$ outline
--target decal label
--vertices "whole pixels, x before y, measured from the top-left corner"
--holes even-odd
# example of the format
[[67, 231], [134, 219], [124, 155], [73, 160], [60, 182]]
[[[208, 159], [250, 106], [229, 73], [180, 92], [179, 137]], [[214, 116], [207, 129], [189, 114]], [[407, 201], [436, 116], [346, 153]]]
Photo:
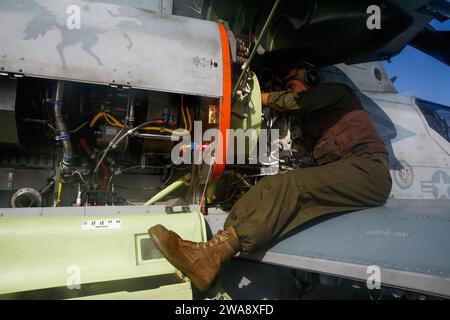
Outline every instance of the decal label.
[[377, 236], [396, 237], [401, 237], [399, 238], [408, 237], [411, 235], [408, 233], [399, 231], [383, 230], [369, 230], [365, 232], [367, 234]]
[[89, 230], [110, 229], [120, 229], [121, 227], [121, 219], [101, 219], [97, 220], [84, 220], [82, 223], [82, 230], [84, 231]]
[[450, 177], [445, 171], [439, 170], [434, 173], [430, 181], [421, 181], [422, 193], [431, 193], [435, 199], [450, 199]]

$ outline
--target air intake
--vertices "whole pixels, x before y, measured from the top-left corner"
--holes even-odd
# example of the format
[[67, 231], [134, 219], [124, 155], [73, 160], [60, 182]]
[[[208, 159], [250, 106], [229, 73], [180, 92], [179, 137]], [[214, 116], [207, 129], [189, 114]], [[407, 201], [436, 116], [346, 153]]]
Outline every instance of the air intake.
[[204, 1], [205, 0], [174, 0], [173, 3], [173, 14], [176, 15], [189, 17], [194, 18], [198, 18], [198, 19], [202, 18], [201, 14]]

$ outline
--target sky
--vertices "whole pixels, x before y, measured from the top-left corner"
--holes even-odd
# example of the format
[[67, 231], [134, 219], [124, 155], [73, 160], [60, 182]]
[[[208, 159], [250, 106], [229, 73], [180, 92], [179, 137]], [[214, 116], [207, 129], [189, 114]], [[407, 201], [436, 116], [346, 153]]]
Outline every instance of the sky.
[[[426, 100], [450, 106], [450, 67], [423, 53], [409, 46], [407, 46], [400, 54], [393, 58], [391, 63], [384, 62], [383, 64], [390, 78], [396, 76], [397, 78], [394, 84], [397, 90], [402, 94], [410, 96], [414, 96]], [[444, 23], [440, 23], [434, 20], [431, 24], [435, 29], [444, 31], [450, 31], [450, 20]]]

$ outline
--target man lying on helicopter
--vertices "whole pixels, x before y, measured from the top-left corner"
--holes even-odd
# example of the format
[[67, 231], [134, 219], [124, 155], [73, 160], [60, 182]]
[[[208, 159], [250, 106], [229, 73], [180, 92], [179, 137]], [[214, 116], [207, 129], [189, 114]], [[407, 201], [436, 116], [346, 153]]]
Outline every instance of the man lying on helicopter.
[[357, 97], [347, 85], [336, 83], [321, 83], [321, 73], [314, 67], [304, 62], [290, 69], [284, 80], [286, 91], [262, 93], [262, 104], [278, 112], [287, 111], [296, 112], [299, 116], [305, 147], [312, 155], [315, 166], [293, 170], [278, 175], [264, 177], [236, 202], [225, 222], [224, 229], [206, 243], [197, 243], [183, 240], [175, 232], [167, 230], [163, 225], [152, 226], [148, 231], [155, 244], [166, 258], [170, 262], [190, 279], [198, 289], [205, 291], [211, 286], [219, 271], [222, 264], [233, 257], [237, 252], [251, 253], [264, 248], [272, 242], [313, 218], [332, 213], [358, 210], [383, 205], [387, 199], [391, 189], [388, 155], [383, 142]]

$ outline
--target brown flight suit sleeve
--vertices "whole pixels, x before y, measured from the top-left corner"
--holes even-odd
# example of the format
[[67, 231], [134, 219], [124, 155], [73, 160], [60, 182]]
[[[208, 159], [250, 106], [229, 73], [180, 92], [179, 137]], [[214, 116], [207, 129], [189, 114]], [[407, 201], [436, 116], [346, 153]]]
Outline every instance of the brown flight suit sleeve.
[[290, 93], [286, 91], [276, 92], [269, 93], [268, 104], [274, 104], [287, 111], [297, 111], [300, 113], [307, 113], [322, 109], [332, 108], [333, 106], [337, 107], [346, 100], [351, 98], [352, 94], [350, 88], [342, 84], [334, 83], [325, 83], [312, 88], [310, 90], [299, 93]]

